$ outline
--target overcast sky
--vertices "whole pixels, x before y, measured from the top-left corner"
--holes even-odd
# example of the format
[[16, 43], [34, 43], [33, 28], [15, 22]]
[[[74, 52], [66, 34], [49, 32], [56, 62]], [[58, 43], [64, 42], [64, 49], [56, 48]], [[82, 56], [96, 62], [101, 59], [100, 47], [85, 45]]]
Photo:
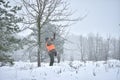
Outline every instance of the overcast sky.
[[76, 34], [78, 35], [82, 34], [83, 35], [87, 35], [89, 33], [96, 33], [94, 34], [98, 33], [105, 37], [106, 37], [110, 34], [112, 37], [116, 37], [117, 35], [117, 38], [120, 33], [120, 24], [119, 26], [120, 22], [120, 0], [70, 0], [72, 10], [74, 11], [75, 9], [76, 13], [74, 14], [75, 18], [77, 16], [85, 16], [83, 15], [87, 14], [87, 16], [84, 20], [77, 22], [77, 24], [72, 25], [71, 32]]
[[120, 24], [119, 26], [120, 22], [120, 0], [66, 0], [70, 2], [70, 10], [71, 8], [75, 12], [73, 16], [76, 17], [80, 17], [81, 15], [81, 17], [87, 14], [87, 18], [86, 16], [82, 21], [80, 21], [75, 24], [71, 26], [71, 28], [70, 32], [75, 34], [78, 35], [86, 35], [90, 33], [94, 33], [96, 34], [98, 33], [104, 37], [108, 37], [106, 36], [111, 35], [111, 37], [118, 37], [120, 34]]

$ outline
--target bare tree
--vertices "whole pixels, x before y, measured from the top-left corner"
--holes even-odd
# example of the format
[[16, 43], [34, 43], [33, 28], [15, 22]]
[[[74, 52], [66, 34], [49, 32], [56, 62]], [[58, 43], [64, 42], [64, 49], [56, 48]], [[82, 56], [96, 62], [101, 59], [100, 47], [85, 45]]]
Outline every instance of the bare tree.
[[117, 50], [118, 56], [118, 60], [120, 60], [120, 38], [119, 36], [118, 45], [118, 52]]
[[94, 36], [94, 34], [89, 34], [88, 37], [88, 60], [94, 60], [94, 55], [93, 57], [95, 50], [93, 49], [95, 49]]
[[[37, 50], [38, 54], [37, 53], [38, 57], [38, 67], [41, 66], [40, 55], [41, 57], [41, 49], [40, 51], [41, 47], [41, 37], [42, 33], [41, 31], [43, 27], [49, 23], [52, 24], [56, 25], [56, 27], [57, 29], [55, 30], [59, 30], [62, 34], [63, 32], [65, 28], [65, 27], [69, 26], [71, 21], [76, 21], [80, 18], [73, 19], [69, 16], [72, 16], [73, 13], [70, 11], [69, 10], [69, 3], [65, 2], [67, 1], [59, 0], [21, 0], [25, 9], [23, 13], [23, 15], [25, 18], [25, 19], [24, 23], [29, 25], [28, 26], [27, 28], [31, 29], [32, 31], [33, 29], [32, 27], [34, 27], [37, 29], [37, 42], [38, 52]], [[31, 27], [29, 26], [33, 26]]]
[[102, 55], [103, 51], [102, 52], [103, 48], [103, 40], [101, 36], [97, 33], [96, 37], [95, 38], [95, 48], [94, 57], [95, 61], [101, 60], [102, 59]]
[[110, 46], [110, 35], [107, 39], [105, 49], [105, 61], [107, 61], [109, 56]]
[[114, 58], [115, 58], [119, 57], [117, 56], [117, 52], [118, 48], [117, 43], [118, 42], [117, 39], [113, 38], [111, 39], [112, 51], [111, 49], [112, 53], [110, 56]]
[[83, 36], [81, 35], [79, 38], [79, 43], [77, 45], [79, 52], [80, 50], [81, 61], [85, 61], [85, 46], [86, 46], [84, 42], [84, 40], [85, 40]]
[[99, 34], [97, 34], [95, 41], [95, 51], [94, 55], [95, 61], [98, 61], [98, 57], [97, 56], [99, 52]]

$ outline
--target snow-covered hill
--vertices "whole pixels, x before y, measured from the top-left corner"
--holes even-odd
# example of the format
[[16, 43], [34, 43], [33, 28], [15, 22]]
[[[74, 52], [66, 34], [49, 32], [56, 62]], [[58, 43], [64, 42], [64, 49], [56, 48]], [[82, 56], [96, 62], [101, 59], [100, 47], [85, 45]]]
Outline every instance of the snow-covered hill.
[[48, 63], [42, 63], [42, 66], [38, 68], [36, 63], [24, 62], [15, 62], [15, 65], [10, 67], [8, 66], [0, 67], [0, 80], [120, 80], [120, 61], [114, 60], [109, 60], [107, 63], [103, 61], [95, 62], [89, 62], [91, 61], [84, 63], [79, 61], [75, 61], [71, 62], [71, 61], [62, 62], [58, 64], [59, 63], [55, 63], [54, 66], [50, 67]]

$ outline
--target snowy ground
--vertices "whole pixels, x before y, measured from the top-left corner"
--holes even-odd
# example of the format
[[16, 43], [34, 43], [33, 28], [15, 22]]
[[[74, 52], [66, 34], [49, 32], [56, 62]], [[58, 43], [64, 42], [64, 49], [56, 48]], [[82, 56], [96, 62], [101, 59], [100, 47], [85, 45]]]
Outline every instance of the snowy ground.
[[94, 62], [88, 62], [84, 63], [79, 61], [73, 61], [72, 63], [68, 61], [59, 63], [60, 64], [56, 63], [55, 62], [54, 66], [50, 67], [48, 63], [42, 63], [42, 67], [40, 67], [38, 68], [36, 63], [24, 62], [15, 62], [15, 65], [11, 67], [8, 66], [0, 67], [0, 80], [120, 80], [120, 61], [114, 60], [109, 60], [106, 64], [104, 61]]

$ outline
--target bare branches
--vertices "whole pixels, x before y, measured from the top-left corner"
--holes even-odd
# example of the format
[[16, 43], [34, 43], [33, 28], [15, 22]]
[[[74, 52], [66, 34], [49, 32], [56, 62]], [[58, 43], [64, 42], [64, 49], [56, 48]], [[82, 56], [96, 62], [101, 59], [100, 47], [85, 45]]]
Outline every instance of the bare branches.
[[[37, 20], [37, 17], [39, 17], [40, 25], [41, 28], [48, 23], [53, 23], [55, 22], [56, 24], [60, 22], [70, 22], [68, 23], [78, 21], [83, 19], [86, 15], [84, 17], [80, 18], [75, 18], [73, 19], [69, 17], [71, 16], [75, 13], [71, 11], [69, 11], [69, 3], [66, 2], [61, 0], [36, 0], [35, 2], [31, 3], [31, 0], [22, 0], [24, 6], [28, 13], [29, 14], [34, 18], [34, 20]], [[34, 21], [36, 22], [32, 22], [31, 23], [31, 24], [34, 23], [33, 24], [38, 21]], [[29, 23], [31, 22], [25, 22], [28, 24]]]
[[29, 14], [33, 17], [35, 17], [33, 13], [31, 13], [29, 7], [34, 10], [34, 11], [38, 13], [36, 9], [32, 7], [33, 6], [24, 0], [22, 0], [23, 2], [23, 4], [28, 13]]
[[[27, 17], [26, 21], [22, 22], [28, 25], [29, 23], [30, 25], [34, 24], [34, 27], [32, 28], [28, 27], [30, 28], [27, 28], [33, 31], [33, 34], [32, 35], [36, 34], [37, 38], [36, 36], [37, 39], [36, 42], [39, 46], [38, 47], [38, 61], [39, 59], [38, 63], [40, 63], [40, 50], [42, 43], [41, 45], [42, 40], [41, 37], [45, 31], [43, 31], [41, 30], [47, 26], [47, 29], [49, 26], [49, 28], [51, 27], [50, 24], [54, 25], [56, 27], [55, 31], [59, 33], [59, 37], [60, 36], [65, 32], [65, 28], [71, 25], [71, 22], [74, 22], [79, 20], [79, 18], [75, 18], [73, 19], [70, 17], [74, 14], [73, 13], [72, 11], [69, 11], [69, 3], [66, 2], [62, 0], [34, 0], [34, 3], [33, 0], [20, 0], [22, 1], [25, 8], [27, 12], [28, 13], [24, 15]], [[40, 66], [40, 64], [37, 65]]]

